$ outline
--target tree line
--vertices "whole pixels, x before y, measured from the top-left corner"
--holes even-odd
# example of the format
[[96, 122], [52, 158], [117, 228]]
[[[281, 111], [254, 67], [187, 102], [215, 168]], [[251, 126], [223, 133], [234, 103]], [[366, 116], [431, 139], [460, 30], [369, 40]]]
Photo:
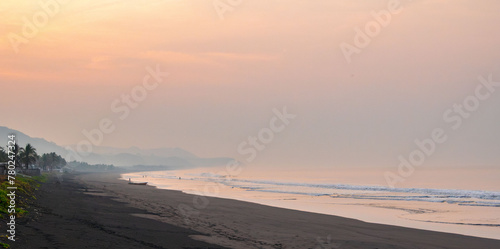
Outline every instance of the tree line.
[[16, 167], [20, 167], [22, 169], [36, 168], [40, 168], [46, 170], [58, 169], [63, 167], [67, 164], [66, 160], [59, 155], [54, 152], [49, 153], [45, 153], [40, 156], [32, 145], [28, 143], [25, 147], [20, 147], [16, 144], [13, 149], [13, 153], [8, 153], [4, 148], [0, 146], [0, 162], [5, 162], [14, 160]]

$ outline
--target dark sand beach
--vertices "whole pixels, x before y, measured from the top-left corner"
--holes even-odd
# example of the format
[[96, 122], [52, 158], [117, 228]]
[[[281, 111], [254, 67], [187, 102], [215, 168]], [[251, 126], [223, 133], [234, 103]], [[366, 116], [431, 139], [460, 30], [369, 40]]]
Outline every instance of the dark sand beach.
[[104, 192], [95, 190], [78, 180], [80, 176], [66, 173], [59, 184], [58, 178], [53, 177], [38, 190], [37, 197], [37, 202], [31, 209], [27, 218], [20, 221], [17, 227], [17, 237], [15, 242], [10, 242], [12, 248], [24, 248], [28, 249], [39, 248], [104, 248], [222, 248], [217, 245], [212, 245], [189, 238], [190, 235], [199, 235], [200, 233], [188, 229], [157, 221], [153, 219], [143, 218], [134, 215], [146, 215], [148, 212], [114, 200]]
[[148, 186], [129, 185], [126, 181], [118, 180], [119, 173], [88, 173], [84, 174], [64, 174], [62, 183], [58, 184], [55, 176], [42, 186], [38, 194], [38, 203], [31, 211], [28, 219], [18, 225], [18, 240], [13, 244], [13, 248], [315, 248], [371, 248], [500, 248], [500, 240], [496, 240], [369, 223], [347, 218], [297, 211], [226, 199], [194, 196], [177, 191], [163, 190]]

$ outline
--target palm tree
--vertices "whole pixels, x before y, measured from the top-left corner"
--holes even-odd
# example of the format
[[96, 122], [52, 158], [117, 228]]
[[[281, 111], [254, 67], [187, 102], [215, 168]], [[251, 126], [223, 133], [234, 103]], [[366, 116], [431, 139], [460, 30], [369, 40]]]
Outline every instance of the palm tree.
[[14, 157], [14, 166], [15, 164], [17, 168], [18, 167], [20, 166], [20, 149], [17, 143], [15, 143], [14, 148], [12, 151], [13, 152], [10, 156]]
[[7, 162], [8, 160], [8, 155], [6, 151], [5, 151], [3, 147], [0, 146], [0, 163], [3, 162]]
[[67, 163], [61, 156], [56, 154], [55, 152], [50, 152], [52, 153], [46, 153], [41, 156], [39, 161], [39, 165], [45, 170], [47, 169], [51, 170], [55, 168], [59, 168], [64, 167]]
[[2, 172], [6, 172], [7, 170], [8, 154], [4, 149], [5, 148], [0, 147], [0, 164]]
[[36, 148], [34, 148], [31, 144], [27, 143], [25, 147], [20, 149], [20, 160], [23, 164], [24, 163], [26, 169], [28, 169], [30, 164], [32, 164], [36, 162], [38, 158], [38, 154], [36, 152]]

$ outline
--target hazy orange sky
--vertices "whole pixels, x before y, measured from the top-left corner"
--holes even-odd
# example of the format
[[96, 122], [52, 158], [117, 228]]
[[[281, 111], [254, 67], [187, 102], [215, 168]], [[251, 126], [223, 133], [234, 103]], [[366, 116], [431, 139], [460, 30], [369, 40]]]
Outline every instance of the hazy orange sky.
[[[474, 1], [456, 0], [400, 0], [400, 9], [361, 52], [353, 55], [351, 63], [347, 62], [340, 48], [341, 43], [353, 44], [356, 26], [362, 29], [375, 18], [370, 13], [387, 10], [390, 0], [316, 1], [294, 0], [243, 0], [220, 18], [211, 0], [112, 1], [82, 0], [58, 4], [58, 10], [28, 43], [19, 45], [17, 54], [10, 41], [12, 34], [22, 35], [25, 17], [28, 21], [45, 9], [36, 1], [0, 1], [0, 61], [1, 125], [64, 145], [77, 143], [85, 138], [81, 131], [96, 128], [102, 118], [111, 118], [117, 129], [106, 136], [102, 145], [121, 147], [181, 147], [203, 157], [222, 156], [241, 158], [236, 149], [240, 143], [269, 125], [274, 109], [285, 107], [298, 117], [258, 155], [255, 164], [308, 165], [396, 165], [398, 155], [406, 155], [415, 148], [414, 140], [429, 137], [433, 129], [442, 127], [450, 137], [427, 163], [439, 165], [493, 165], [500, 160], [500, 133], [498, 129], [500, 118], [500, 91], [495, 92], [455, 131], [443, 119], [443, 113], [475, 92], [479, 76], [492, 75], [494, 81], [500, 81], [500, 2], [493, 0]], [[123, 121], [109, 108], [113, 102], [141, 83], [147, 68], [157, 66], [171, 74], [157, 88], [149, 92], [147, 98]]]

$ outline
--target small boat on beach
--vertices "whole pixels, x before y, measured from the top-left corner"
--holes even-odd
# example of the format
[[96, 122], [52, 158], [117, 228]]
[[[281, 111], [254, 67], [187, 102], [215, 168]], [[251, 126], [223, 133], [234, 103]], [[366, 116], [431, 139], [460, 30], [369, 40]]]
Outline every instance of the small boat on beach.
[[129, 177], [129, 181], [128, 184], [135, 185], [147, 185], [147, 182], [132, 182], [130, 178]]
[[129, 184], [136, 185], [147, 185], [147, 182], [129, 182]]

